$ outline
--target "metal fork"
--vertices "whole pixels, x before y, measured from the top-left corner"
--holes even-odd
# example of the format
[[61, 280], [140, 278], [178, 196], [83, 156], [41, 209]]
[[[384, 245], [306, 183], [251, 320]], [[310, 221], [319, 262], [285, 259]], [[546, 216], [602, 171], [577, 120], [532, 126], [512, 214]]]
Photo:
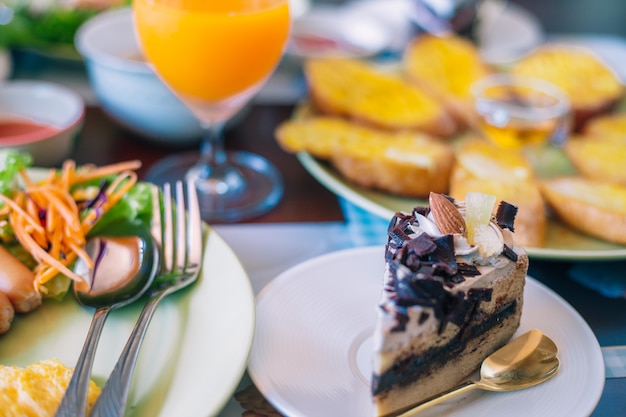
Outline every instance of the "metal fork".
[[176, 183], [175, 205], [173, 205], [170, 184], [163, 185], [163, 210], [161, 210], [158, 189], [154, 188], [154, 213], [161, 213], [161, 216], [153, 216], [152, 232], [156, 242], [160, 244], [162, 259], [161, 269], [148, 292], [149, 298], [141, 313], [125, 347], [121, 354], [90, 415], [92, 417], [108, 417], [124, 415], [133, 373], [141, 345], [154, 312], [160, 301], [168, 295], [193, 283], [199, 276], [202, 258], [202, 224], [195, 185], [191, 181], [187, 182], [187, 203], [185, 207], [183, 185], [180, 181]]

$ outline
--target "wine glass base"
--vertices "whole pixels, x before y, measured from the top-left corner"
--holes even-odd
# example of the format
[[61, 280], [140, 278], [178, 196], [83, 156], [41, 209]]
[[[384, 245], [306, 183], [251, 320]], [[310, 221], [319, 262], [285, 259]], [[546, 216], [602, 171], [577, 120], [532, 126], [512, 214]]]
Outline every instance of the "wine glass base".
[[159, 186], [167, 182], [172, 183], [179, 180], [193, 179], [196, 185], [203, 220], [212, 223], [224, 223], [235, 222], [255, 217], [266, 213], [278, 203], [283, 193], [283, 184], [281, 175], [275, 167], [263, 157], [246, 152], [227, 152], [228, 162], [236, 168], [245, 184], [242, 188], [233, 193], [225, 193], [218, 187], [208, 186], [207, 180], [202, 178], [201, 170], [194, 168], [200, 156], [197, 152], [178, 154], [160, 160], [149, 169], [144, 179]]

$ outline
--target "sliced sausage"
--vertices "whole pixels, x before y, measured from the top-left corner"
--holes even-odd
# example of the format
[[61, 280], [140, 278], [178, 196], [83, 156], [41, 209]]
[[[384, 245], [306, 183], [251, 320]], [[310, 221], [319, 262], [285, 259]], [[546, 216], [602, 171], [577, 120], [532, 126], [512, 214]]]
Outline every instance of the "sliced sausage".
[[10, 300], [16, 312], [21, 313], [26, 313], [31, 311], [38, 307], [42, 302], [42, 297], [40, 292], [35, 289], [34, 282], [35, 278], [34, 273], [10, 253], [4, 247], [0, 246], [0, 292], [3, 292]]

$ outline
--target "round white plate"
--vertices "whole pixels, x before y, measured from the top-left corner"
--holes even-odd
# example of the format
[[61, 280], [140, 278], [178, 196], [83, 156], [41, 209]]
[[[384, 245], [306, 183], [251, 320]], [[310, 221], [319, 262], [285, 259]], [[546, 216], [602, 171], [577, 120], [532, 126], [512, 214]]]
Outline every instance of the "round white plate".
[[[213, 231], [208, 231], [206, 240], [202, 274], [199, 281], [191, 287], [164, 299], [157, 309], [147, 333], [137, 366], [126, 416], [169, 416], [205, 417], [217, 414], [224, 406], [236, 388], [245, 369], [253, 337], [255, 314], [254, 297], [249, 279], [235, 255], [222, 238]], [[70, 367], [75, 366], [94, 311], [80, 307], [69, 294], [63, 302], [48, 300], [37, 310], [16, 319], [11, 330], [0, 338], [0, 364], [24, 366], [42, 359], [57, 358]], [[111, 312], [100, 339], [93, 370], [93, 378], [101, 387], [112, 370], [143, 305], [136, 303], [130, 306]]]
[[[380, 246], [352, 249], [332, 253], [307, 261], [284, 272], [261, 291], [257, 297], [257, 325], [248, 371], [255, 384], [267, 399], [282, 413], [289, 416], [363, 417], [373, 415], [369, 387], [371, 368], [371, 340], [382, 283], [384, 247]], [[532, 278], [527, 278], [521, 325], [517, 335], [532, 329], [539, 329], [552, 338], [559, 347], [560, 369], [556, 376], [543, 384], [517, 392], [497, 393], [474, 391], [434, 407], [419, 416], [475, 417], [484, 416], [531, 417], [535, 416], [566, 417], [588, 416], [598, 403], [604, 386], [604, 364], [599, 344], [590, 328], [577, 312], [559, 296]]]
[[[389, 221], [397, 211], [410, 211], [417, 206], [426, 206], [428, 201], [423, 199], [400, 197], [379, 191], [358, 186], [347, 180], [326, 163], [317, 159], [306, 153], [297, 153], [297, 157], [303, 166], [314, 178], [331, 191], [353, 204], [374, 215]], [[546, 245], [542, 247], [526, 247], [529, 256], [534, 259], [565, 260], [614, 260], [626, 258], [626, 246], [619, 245], [591, 237], [578, 232], [553, 219], [548, 218]]]

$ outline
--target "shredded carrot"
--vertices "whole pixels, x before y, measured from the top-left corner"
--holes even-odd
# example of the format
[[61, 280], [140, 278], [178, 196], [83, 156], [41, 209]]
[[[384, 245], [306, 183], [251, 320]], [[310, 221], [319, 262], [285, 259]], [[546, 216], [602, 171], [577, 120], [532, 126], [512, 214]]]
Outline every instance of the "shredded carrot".
[[[2, 210], [7, 213], [9, 221], [20, 244], [29, 251], [37, 262], [34, 286], [38, 291], [45, 291], [44, 284], [59, 274], [65, 275], [80, 285], [91, 285], [70, 269], [70, 265], [78, 258], [82, 259], [88, 266], [93, 267], [93, 261], [84, 249], [87, 234], [97, 222], [99, 218], [119, 201], [137, 181], [137, 174], [133, 171], [141, 167], [141, 162], [136, 160], [99, 167], [88, 165], [77, 167], [75, 161], [69, 160], [62, 165], [61, 170], [51, 169], [45, 179], [38, 183], [32, 180], [25, 169], [20, 172], [24, 186], [11, 198], [0, 193], [0, 201], [5, 203]], [[115, 176], [103, 192], [105, 196], [104, 201], [96, 207], [81, 210], [71, 193], [75, 185], [110, 176]]]

